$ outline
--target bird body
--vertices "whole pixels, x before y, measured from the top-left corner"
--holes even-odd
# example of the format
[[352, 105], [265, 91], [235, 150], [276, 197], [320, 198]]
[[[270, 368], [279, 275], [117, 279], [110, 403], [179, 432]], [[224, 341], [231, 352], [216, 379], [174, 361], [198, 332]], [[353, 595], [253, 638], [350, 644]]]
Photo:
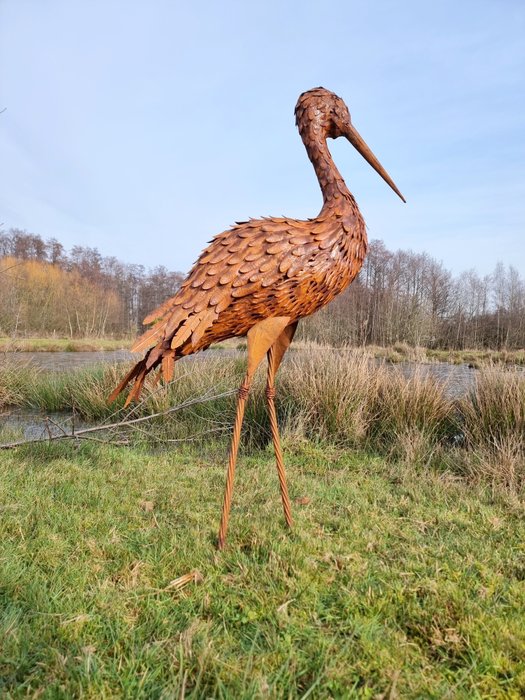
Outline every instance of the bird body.
[[366, 228], [356, 203], [334, 163], [326, 143], [327, 138], [346, 137], [402, 199], [402, 195], [352, 125], [347, 106], [337, 95], [323, 88], [316, 88], [300, 95], [295, 111], [297, 126], [319, 181], [323, 197], [323, 206], [318, 216], [312, 219], [264, 218], [241, 222], [216, 236], [202, 253], [176, 294], [147, 316], [144, 323], [153, 325], [134, 343], [133, 351], [147, 351], [145, 357], [134, 366], [111, 395], [111, 401], [131, 382], [135, 382], [125, 404], [139, 397], [147, 373], [157, 370], [167, 382], [172, 379], [174, 362], [180, 358], [208, 348], [211, 344], [232, 337], [248, 336], [248, 371], [240, 392], [228, 472], [229, 499], [225, 496], [219, 544], [224, 544], [238, 442], [246, 398], [254, 371], [267, 352], [269, 361], [268, 402], [286, 520], [291, 525], [291, 519], [273, 402], [275, 374], [282, 358], [293, 337], [298, 320], [313, 313], [328, 303], [348, 286], [361, 269], [367, 250]]
[[[361, 268], [368, 248], [365, 225], [356, 203], [333, 162], [326, 143], [327, 137], [336, 135], [350, 118], [346, 106], [336, 95], [320, 87], [302, 94], [296, 107], [296, 122], [310, 159], [318, 177], [324, 201], [320, 214], [314, 219], [261, 218], [242, 222], [216, 236], [202, 253], [175, 296], [165, 302], [146, 317], [144, 324], [154, 324], [133, 346], [133, 351], [147, 351], [146, 356], [134, 366], [112, 394], [113, 399], [131, 381], [136, 381], [126, 403], [138, 398], [146, 375], [158, 368], [167, 382], [172, 378], [174, 361], [183, 356], [195, 353], [227, 338], [244, 336], [256, 322], [269, 317], [286, 316], [295, 321], [316, 311], [329, 302], [349, 285]], [[339, 125], [333, 123], [330, 111], [338, 112]]]
[[325, 213], [314, 219], [304, 221], [271, 218], [244, 222], [216, 236], [200, 257], [176, 295], [150, 314], [145, 321], [156, 324], [134, 344], [134, 351], [140, 351], [156, 340], [156, 345], [149, 353], [146, 365], [152, 367], [166, 354], [187, 355], [207, 348], [210, 344], [232, 337], [244, 336], [254, 323], [270, 316], [288, 316], [295, 320], [313, 313], [330, 301], [349, 284], [362, 265], [367, 247], [365, 225], [357, 209], [349, 206], [342, 209], [337, 217]]

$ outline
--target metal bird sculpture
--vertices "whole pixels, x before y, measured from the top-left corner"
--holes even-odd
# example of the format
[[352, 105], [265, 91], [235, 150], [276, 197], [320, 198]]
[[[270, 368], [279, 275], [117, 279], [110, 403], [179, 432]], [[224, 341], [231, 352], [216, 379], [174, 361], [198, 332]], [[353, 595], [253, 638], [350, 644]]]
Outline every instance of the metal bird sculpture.
[[295, 107], [296, 124], [319, 181], [323, 196], [323, 206], [317, 218], [302, 220], [279, 218], [249, 219], [217, 235], [202, 253], [176, 294], [147, 316], [144, 322], [153, 326], [134, 343], [133, 351], [147, 351], [144, 357], [131, 369], [111, 395], [111, 401], [132, 381], [133, 385], [125, 405], [139, 397], [146, 375], [156, 369], [167, 383], [172, 379], [175, 361], [231, 337], [247, 336], [247, 370], [239, 391], [229, 457], [218, 544], [219, 550], [224, 547], [232, 498], [233, 482], [245, 405], [255, 371], [266, 354], [268, 362], [266, 395], [285, 519], [288, 526], [293, 525], [275, 409], [275, 375], [296, 330], [299, 319], [313, 313], [328, 303], [351, 283], [361, 269], [367, 249], [365, 224], [355, 201], [334, 163], [327, 145], [327, 138], [346, 137], [350, 142], [396, 193], [405, 201], [392, 180], [351, 123], [349, 111], [343, 100], [329, 90], [319, 87], [301, 94]]

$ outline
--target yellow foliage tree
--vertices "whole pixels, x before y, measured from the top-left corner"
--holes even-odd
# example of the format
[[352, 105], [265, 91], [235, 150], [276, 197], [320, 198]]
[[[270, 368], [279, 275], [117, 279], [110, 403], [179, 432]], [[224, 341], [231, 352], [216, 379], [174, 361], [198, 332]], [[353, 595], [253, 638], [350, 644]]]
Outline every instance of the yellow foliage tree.
[[119, 329], [123, 313], [123, 305], [116, 290], [107, 289], [84, 277], [77, 271], [68, 271], [54, 264], [33, 260], [20, 260], [10, 257], [2, 257], [0, 261], [0, 335], [53, 334], [73, 336], [102, 336]]

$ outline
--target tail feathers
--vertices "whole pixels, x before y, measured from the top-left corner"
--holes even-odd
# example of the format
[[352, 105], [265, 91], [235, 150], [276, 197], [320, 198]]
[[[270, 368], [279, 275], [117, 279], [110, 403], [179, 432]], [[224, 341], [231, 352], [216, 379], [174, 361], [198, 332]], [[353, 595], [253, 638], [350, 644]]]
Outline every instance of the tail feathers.
[[121, 394], [129, 383], [134, 382], [124, 405], [126, 408], [130, 403], [139, 399], [146, 377], [153, 370], [160, 366], [160, 370], [157, 382], [161, 375], [164, 382], [172, 381], [174, 369], [174, 363], [178, 358], [172, 351], [168, 354], [157, 353], [155, 358], [150, 357], [157, 348], [152, 348], [145, 356], [144, 358], [134, 365], [107, 399], [110, 404]]
[[134, 382], [124, 406], [139, 398], [147, 375], [161, 365], [160, 372], [164, 380], [168, 382], [172, 380], [174, 363], [182, 354], [186, 355], [199, 349], [199, 343], [218, 317], [217, 307], [208, 305], [208, 300], [195, 300], [182, 304], [183, 299], [177, 296], [167, 302], [145, 320], [148, 321], [164, 313], [160, 319], [136, 341], [131, 349], [135, 352], [148, 349], [145, 355], [128, 373], [109, 397], [109, 402], [114, 401], [130, 382]]
[[125, 376], [119, 384], [110, 395], [107, 402], [112, 403], [124, 389], [138, 374], [141, 370], [145, 364], [145, 360], [141, 360], [135, 365], [131, 369]]
[[136, 378], [133, 386], [125, 402], [124, 407], [127, 407], [133, 401], [138, 400], [143, 387], [146, 376], [148, 372], [147, 368], [144, 365], [139, 371]]

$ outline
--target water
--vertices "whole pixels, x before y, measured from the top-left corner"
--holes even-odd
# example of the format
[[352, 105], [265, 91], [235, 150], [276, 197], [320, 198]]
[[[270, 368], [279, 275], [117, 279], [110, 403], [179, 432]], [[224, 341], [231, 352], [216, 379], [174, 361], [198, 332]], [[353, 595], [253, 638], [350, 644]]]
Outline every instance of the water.
[[[19, 409], [12, 409], [7, 413], [0, 416], [0, 428], [13, 432], [14, 440], [24, 439], [29, 440], [49, 437], [66, 433], [71, 434], [74, 426], [75, 431], [94, 425], [82, 420], [77, 416], [73, 419], [72, 413], [48, 413], [44, 414], [37, 410]], [[10, 442], [10, 436], [6, 440], [0, 438], [0, 442]]]
[[429, 376], [434, 378], [445, 385], [446, 394], [452, 398], [460, 397], [466, 394], [474, 385], [476, 374], [476, 369], [470, 368], [467, 364], [457, 365], [442, 362], [425, 364], [421, 363], [403, 362], [390, 365], [386, 363], [387, 367], [397, 368], [408, 379], [418, 372], [420, 376], [424, 377]]
[[[128, 362], [132, 360], [138, 360], [143, 357], [143, 353], [132, 353], [126, 349], [112, 351], [80, 352], [12, 352], [0, 354], [0, 364], [3, 362], [29, 364], [34, 365], [44, 370], [58, 372], [93, 366], [103, 363], [114, 364], [120, 362]], [[183, 358], [178, 361], [189, 361], [200, 360], [218, 354], [230, 356], [238, 355], [239, 350], [232, 348], [212, 348], [206, 352], [201, 352], [196, 355]]]

